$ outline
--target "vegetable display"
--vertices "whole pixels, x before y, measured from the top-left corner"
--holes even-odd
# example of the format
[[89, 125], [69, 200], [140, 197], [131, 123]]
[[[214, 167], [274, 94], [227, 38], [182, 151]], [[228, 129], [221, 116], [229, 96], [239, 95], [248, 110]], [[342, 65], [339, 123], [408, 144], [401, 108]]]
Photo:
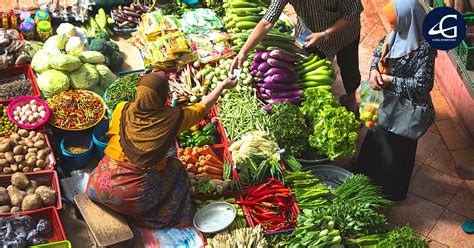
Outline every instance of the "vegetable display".
[[191, 186], [190, 187], [191, 194], [218, 195], [222, 194], [231, 188], [232, 181], [230, 180], [213, 179], [207, 174], [202, 174], [197, 175], [188, 171], [188, 177], [190, 181]]
[[95, 125], [104, 115], [105, 111], [105, 107], [100, 97], [92, 92], [88, 91], [84, 91], [70, 90], [71, 91], [62, 92], [46, 100], [51, 110], [51, 115], [49, 122], [54, 126], [60, 128], [75, 130], [87, 129]]
[[326, 214], [324, 209], [317, 209], [311, 210], [305, 209], [302, 214], [298, 217], [298, 228], [293, 232], [294, 238], [290, 242], [290, 247], [342, 247], [342, 238], [340, 234], [340, 231], [335, 228], [335, 223], [332, 217]]
[[268, 131], [270, 124], [269, 117], [266, 112], [262, 110], [263, 104], [260, 100], [255, 97], [255, 94], [234, 92], [228, 92], [219, 105], [219, 110], [221, 114], [221, 120], [229, 139], [233, 141], [238, 140], [247, 132], [256, 131]]
[[232, 155], [232, 158], [237, 167], [240, 180], [243, 185], [253, 185], [263, 183], [266, 178], [275, 178], [283, 182], [285, 179], [285, 172], [280, 163], [280, 150], [276, 142], [270, 139], [270, 137], [268, 133], [261, 131], [256, 131], [254, 132], [250, 132], [244, 135], [241, 140], [235, 142], [228, 148]]
[[13, 29], [0, 29], [0, 38], [1, 36], [0, 45], [0, 54], [6, 55], [6, 59], [5, 63], [8, 65], [17, 65], [28, 64], [31, 60], [31, 55], [27, 52], [31, 52], [27, 46], [28, 42], [20, 39], [20, 35], [17, 30]]
[[178, 144], [180, 148], [192, 147], [194, 146], [201, 147], [205, 145], [212, 145], [216, 143], [220, 137], [219, 136], [217, 131], [217, 127], [215, 122], [202, 121], [201, 123], [196, 126], [191, 128], [191, 129], [181, 133], [177, 135]]
[[135, 4], [133, 3], [128, 6], [121, 6], [121, 5], [116, 8], [112, 9], [112, 17], [115, 22], [118, 30], [122, 29], [126, 29], [135, 28], [141, 20], [141, 15], [150, 11], [150, 7], [151, 9], [153, 5], [141, 3], [137, 3]]
[[50, 161], [51, 148], [47, 144], [46, 139], [44, 134], [38, 132], [21, 129], [7, 137], [0, 138], [0, 167], [2, 167], [1, 173], [9, 174], [17, 172], [25, 172], [40, 171], [48, 168], [52, 161]]
[[318, 179], [309, 171], [304, 172], [297, 171], [293, 172], [288, 172], [286, 178], [292, 189], [292, 193], [293, 193], [296, 199], [298, 205], [300, 209], [311, 209], [315, 208], [319, 206], [327, 206], [332, 198], [331, 190], [325, 185], [320, 183]]
[[421, 239], [408, 225], [403, 227], [394, 229], [387, 234], [383, 239], [378, 242], [377, 247], [385, 248], [392, 247], [400, 248], [403, 247], [412, 247], [427, 248], [429, 243]]
[[23, 173], [18, 172], [11, 175], [11, 184], [6, 188], [0, 187], [0, 208], [0, 213], [15, 213], [17, 212], [35, 210], [44, 207], [51, 206], [55, 206], [57, 201], [56, 192], [47, 186], [41, 185], [36, 181], [27, 179], [29, 178]]
[[44, 121], [44, 119], [46, 116], [46, 111], [45, 106], [41, 105], [39, 102], [34, 99], [33, 98], [30, 102], [24, 105], [18, 105], [14, 111], [13, 112], [13, 116], [14, 120], [19, 122], [21, 124], [27, 124], [33, 126]]
[[7, 136], [18, 131], [19, 129], [20, 128], [16, 125], [9, 119], [7, 111], [7, 106], [2, 104], [0, 104], [0, 137]]
[[32, 94], [32, 81], [29, 79], [27, 79], [19, 77], [12, 77], [14, 78], [9, 78], [1, 80], [0, 81], [0, 100], [11, 100], [19, 96], [33, 95]]
[[106, 94], [105, 101], [107, 105], [108, 110], [109, 110], [111, 114], [114, 110], [117, 104], [124, 101], [134, 101], [135, 99], [136, 88], [141, 80], [141, 76], [135, 73], [131, 73], [133, 74], [128, 74], [124, 76], [119, 77], [115, 82], [106, 89], [105, 94]]
[[249, 187], [244, 190], [244, 200], [235, 202], [248, 209], [250, 216], [255, 223], [262, 226], [265, 232], [274, 232], [294, 228], [296, 225], [297, 214], [294, 208], [294, 199], [289, 189], [283, 186], [281, 182], [273, 178], [269, 178], [264, 184]]
[[334, 71], [332, 68], [333, 64], [330, 60], [320, 58], [317, 54], [310, 54], [309, 56], [301, 60], [296, 64], [295, 68], [297, 72], [298, 78], [298, 84], [301, 90], [305, 90], [311, 88], [324, 89], [328, 91], [332, 91], [332, 84], [335, 80], [335, 76]]
[[206, 175], [212, 179], [223, 179], [223, 162], [214, 152], [210, 146], [205, 145], [202, 147], [188, 147], [184, 149], [181, 148], [178, 152], [179, 158], [183, 165], [188, 171], [197, 175]]
[[217, 234], [211, 239], [207, 239], [208, 247], [211, 248], [238, 248], [242, 247], [255, 248], [265, 247], [269, 244], [262, 233], [261, 234], [262, 229], [259, 225], [254, 228], [248, 228], [234, 229], [231, 231], [227, 231], [221, 232]]
[[307, 126], [305, 116], [303, 115], [298, 107], [287, 102], [273, 104], [271, 108], [270, 123], [270, 132], [281, 147], [285, 149], [285, 152], [296, 157], [301, 157], [302, 154], [309, 149], [308, 139], [307, 138], [310, 134], [310, 128]]
[[32, 217], [28, 215], [20, 216], [16, 215], [8, 218], [0, 218], [0, 241], [3, 243], [7, 243], [11, 246], [18, 247], [25, 247], [35, 245], [39, 245], [48, 243], [47, 238], [51, 235], [52, 229], [51, 222], [46, 219], [40, 219], [37, 221]]
[[212, 203], [219, 202], [225, 202], [229, 203], [233, 205], [237, 212], [236, 217], [234, 221], [227, 229], [227, 230], [231, 230], [245, 228], [248, 226], [246, 221], [244, 212], [241, 206], [237, 204], [235, 204], [236, 199], [232, 197], [228, 198], [221, 198], [223, 197], [219, 198], [220, 199], [201, 201], [203, 200], [194, 199], [194, 202], [196, 206], [197, 210], [198, 210], [207, 205]]

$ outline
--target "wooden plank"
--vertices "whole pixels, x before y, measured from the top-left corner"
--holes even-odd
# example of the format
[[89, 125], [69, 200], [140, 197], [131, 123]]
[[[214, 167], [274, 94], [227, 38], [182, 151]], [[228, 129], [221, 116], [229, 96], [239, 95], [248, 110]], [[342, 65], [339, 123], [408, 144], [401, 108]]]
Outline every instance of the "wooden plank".
[[85, 194], [81, 193], [81, 194], [76, 195], [74, 199], [78, 208], [85, 220], [96, 241], [98, 246], [105, 247], [109, 246], [129, 240], [133, 238], [133, 233], [123, 216], [100, 204], [95, 203], [88, 198]]

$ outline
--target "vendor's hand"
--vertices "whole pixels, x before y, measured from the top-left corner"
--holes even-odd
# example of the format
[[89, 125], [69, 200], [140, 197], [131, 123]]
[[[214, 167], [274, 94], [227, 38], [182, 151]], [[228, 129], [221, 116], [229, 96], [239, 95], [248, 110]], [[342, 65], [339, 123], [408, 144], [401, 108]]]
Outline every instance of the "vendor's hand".
[[383, 80], [381, 75], [379, 71], [376, 69], [375, 69], [370, 72], [370, 84], [373, 90], [379, 91], [383, 89], [382, 88], [381, 85], [383, 84]]
[[247, 59], [247, 55], [245, 53], [241, 52], [239, 52], [233, 60], [231, 67], [231, 73], [234, 69], [241, 68], [243, 64], [246, 60]]
[[223, 89], [231, 89], [235, 87], [237, 82], [235, 74], [234, 76], [232, 76], [224, 80], [222, 84]]
[[384, 89], [388, 87], [392, 84], [393, 78], [394, 77], [387, 74], [381, 74], [382, 80], [382, 84], [379, 85]]
[[308, 41], [308, 44], [305, 45], [305, 48], [307, 48], [311, 47], [320, 42], [323, 40], [324, 40], [324, 33], [322, 32], [317, 32], [319, 33], [314, 33], [308, 36], [304, 39], [304, 41]]

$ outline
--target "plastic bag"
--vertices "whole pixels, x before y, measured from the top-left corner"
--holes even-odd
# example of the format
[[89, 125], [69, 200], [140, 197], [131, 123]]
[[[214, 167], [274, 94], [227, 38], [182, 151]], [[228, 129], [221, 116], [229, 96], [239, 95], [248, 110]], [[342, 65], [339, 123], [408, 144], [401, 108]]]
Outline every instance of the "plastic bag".
[[361, 103], [359, 107], [360, 116], [360, 120], [364, 122], [367, 128], [371, 130], [378, 127], [378, 116], [379, 106], [383, 99], [383, 91], [376, 91], [372, 89], [369, 80], [362, 82], [360, 94]]

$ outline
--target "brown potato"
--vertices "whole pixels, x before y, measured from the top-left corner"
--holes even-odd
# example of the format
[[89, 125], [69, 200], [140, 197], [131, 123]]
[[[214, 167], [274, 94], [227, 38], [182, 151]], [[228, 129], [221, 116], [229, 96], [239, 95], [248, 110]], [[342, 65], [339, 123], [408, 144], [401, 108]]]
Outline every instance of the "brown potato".
[[33, 138], [37, 135], [36, 131], [30, 131], [28, 137], [28, 138], [32, 139]]
[[21, 155], [23, 152], [24, 151], [23, 146], [19, 145], [15, 146], [13, 149], [13, 153], [16, 155]]
[[26, 165], [29, 166], [35, 166], [36, 164], [37, 158], [32, 156], [33, 157], [28, 158], [27, 162], [26, 160]]
[[18, 164], [11, 164], [10, 167], [13, 172], [18, 172]]
[[25, 173], [32, 171], [31, 167], [27, 166], [25, 167], [21, 170]]
[[46, 163], [44, 160], [37, 160], [36, 162], [36, 166], [40, 168], [45, 168], [47, 164]]
[[25, 196], [23, 200], [21, 205], [21, 209], [24, 211], [35, 210], [41, 208], [43, 205], [42, 198], [37, 194], [31, 194], [26, 196]]
[[5, 153], [4, 154], [5, 158], [9, 163], [13, 163], [15, 162], [14, 158], [14, 154], [11, 152], [7, 152]]
[[41, 150], [44, 151], [45, 155], [49, 155], [51, 153], [51, 149], [48, 147], [46, 147]]
[[18, 145], [25, 146], [26, 145], [25, 140], [20, 140], [18, 143]]
[[25, 174], [18, 172], [19, 173], [14, 173], [11, 177], [11, 184], [21, 190], [24, 190], [29, 184], [29, 180], [27, 176]]
[[2, 167], [9, 166], [9, 162], [5, 159], [0, 159], [0, 167]]
[[21, 212], [22, 211], [20, 207], [17, 207], [15, 206], [11, 208], [10, 212], [13, 213]]
[[18, 133], [14, 133], [10, 135], [10, 138], [15, 141], [19, 140], [20, 139], [20, 135]]
[[55, 191], [50, 188], [46, 186], [39, 186], [35, 191], [36, 194], [40, 195], [44, 205], [47, 206], [52, 206], [56, 205], [56, 191]]
[[23, 162], [25, 158], [24, 155], [15, 155], [14, 158], [15, 162], [19, 164]]
[[39, 140], [44, 140], [43, 136], [38, 136], [38, 135], [34, 137], [33, 136], [32, 141], [34, 142], [41, 141]]
[[31, 194], [35, 193], [36, 188], [39, 186], [38, 182], [33, 180], [30, 180], [29, 184], [27, 188], [25, 190], [27, 194]]
[[9, 151], [10, 146], [7, 144], [1, 143], [0, 146], [0, 152], [5, 152]]
[[14, 206], [21, 207], [24, 198], [27, 194], [23, 191], [12, 185], [11, 185], [6, 189], [8, 190], [8, 194], [10, 198], [11, 202], [11, 205]]
[[0, 159], [5, 159], [5, 157], [4, 152], [0, 152]]
[[30, 152], [31, 153], [27, 153], [25, 156], [26, 161], [27, 160], [32, 157], [36, 157], [36, 153], [34, 153]]
[[0, 192], [0, 205], [6, 205], [10, 204], [10, 198], [6, 189], [4, 191]]
[[29, 136], [30, 132], [28, 132], [28, 131], [24, 129], [19, 129], [21, 130], [17, 130], [19, 131], [17, 132], [19, 136], [25, 138]]
[[11, 209], [10, 210], [10, 206], [6, 205], [2, 206], [0, 206], [0, 213], [10, 213]]
[[44, 148], [46, 145], [46, 144], [43, 140], [39, 140], [41, 141], [38, 141], [34, 143], [34, 147], [40, 149]]
[[28, 151], [28, 153], [38, 153], [38, 149], [36, 148], [29, 148]]
[[24, 138], [24, 142], [29, 148], [33, 148], [34, 147], [34, 143], [32, 139], [30, 138], [26, 138], [25, 140]]
[[33, 169], [33, 172], [41, 171], [44, 169], [37, 167]]
[[13, 172], [10, 167], [3, 167], [3, 173], [8, 174], [14, 173]]

